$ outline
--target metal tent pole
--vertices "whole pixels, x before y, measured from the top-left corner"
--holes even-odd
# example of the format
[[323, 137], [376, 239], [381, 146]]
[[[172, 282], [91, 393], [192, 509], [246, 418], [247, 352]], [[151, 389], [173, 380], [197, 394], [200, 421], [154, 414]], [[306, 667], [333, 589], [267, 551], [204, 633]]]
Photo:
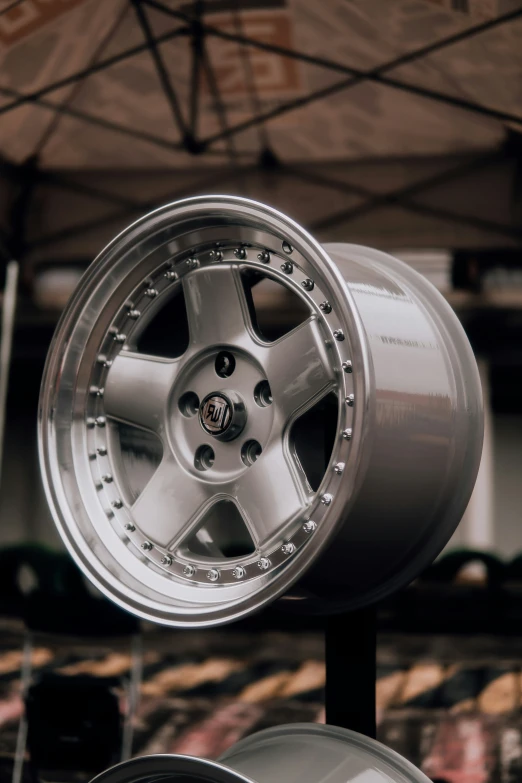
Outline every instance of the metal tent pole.
[[5, 428], [7, 395], [15, 316], [19, 270], [18, 262], [12, 260], [7, 264], [6, 275], [6, 282], [4, 291], [2, 311], [2, 328], [0, 340], [0, 480], [2, 473], [2, 466], [3, 448]]

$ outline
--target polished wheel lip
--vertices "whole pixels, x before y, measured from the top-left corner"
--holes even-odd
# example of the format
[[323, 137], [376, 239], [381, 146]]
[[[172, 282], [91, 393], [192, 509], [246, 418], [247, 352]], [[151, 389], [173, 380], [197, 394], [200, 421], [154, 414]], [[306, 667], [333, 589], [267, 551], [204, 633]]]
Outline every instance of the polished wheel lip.
[[221, 755], [218, 760], [231, 763], [235, 755], [253, 746], [259, 746], [264, 741], [273, 739], [280, 740], [287, 738], [325, 737], [340, 741], [347, 746], [347, 752], [350, 747], [355, 747], [366, 752], [379, 759], [409, 780], [419, 783], [430, 783], [429, 778], [413, 764], [395, 751], [377, 740], [352, 730], [328, 724], [312, 723], [295, 723], [271, 727], [252, 734], [240, 740]]
[[[176, 626], [208, 626], [229, 622], [253, 611], [287, 590], [302, 574], [328, 542], [342, 523], [353, 495], [364, 471], [364, 459], [360, 459], [362, 442], [368, 430], [364, 414], [369, 406], [367, 394], [370, 365], [366, 344], [361, 339], [362, 329], [350, 295], [338, 270], [318, 243], [294, 222], [272, 209], [248, 200], [224, 196], [189, 199], [161, 208], [133, 224], [115, 239], [90, 267], [60, 321], [48, 358], [43, 380], [40, 406], [39, 451], [46, 494], [58, 528], [72, 556], [98, 587], [115, 602], [143, 618]], [[54, 384], [60, 373], [63, 358], [60, 346], [67, 345], [75, 328], [87, 328], [76, 324], [78, 316], [86, 306], [92, 284], [104, 267], [126, 259], [131, 248], [140, 242], [140, 230], [149, 223], [149, 235], [168, 237], [170, 231], [175, 236], [176, 219], [207, 220], [209, 215], [226, 217], [236, 225], [257, 226], [290, 243], [310, 258], [323, 276], [332, 292], [333, 308], [325, 311], [333, 323], [342, 315], [351, 344], [350, 359], [354, 367], [353, 380], [357, 401], [354, 412], [352, 447], [350, 454], [351, 480], [341, 482], [329, 508], [329, 523], [318, 527], [314, 532], [314, 545], [306, 547], [300, 557], [293, 558], [271, 582], [264, 581], [257, 592], [247, 599], [227, 604], [224, 598], [215, 599], [214, 604], [202, 609], [189, 601], [176, 612], [163, 604], [164, 596], [156, 581], [156, 593], [161, 600], [140, 601], [137, 576], [129, 575], [127, 581], [134, 585], [123, 584], [119, 574], [101, 564], [93, 568], [93, 546], [77, 531], [75, 518], [81, 511], [79, 505], [72, 509], [63, 487], [60, 466], [49, 456], [55, 434], [56, 398], [59, 390]], [[80, 358], [77, 351], [74, 358], [78, 363]]]
[[196, 783], [257, 783], [250, 778], [217, 761], [208, 760], [180, 754], [155, 754], [148, 756], [144, 756], [118, 763], [94, 777], [90, 783], [149, 783], [158, 783], [164, 778], [171, 781], [180, 775], [186, 775]]

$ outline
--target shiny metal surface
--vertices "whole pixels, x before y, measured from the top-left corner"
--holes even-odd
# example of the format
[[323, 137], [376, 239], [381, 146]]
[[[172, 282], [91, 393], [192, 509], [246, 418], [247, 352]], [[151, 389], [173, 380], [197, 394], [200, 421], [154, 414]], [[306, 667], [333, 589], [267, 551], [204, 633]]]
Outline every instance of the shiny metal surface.
[[366, 351], [371, 363], [371, 390], [366, 403], [364, 440], [360, 458], [365, 467], [358, 493], [334, 543], [303, 580], [304, 611], [354, 608], [373, 602], [408, 583], [438, 555], [461, 519], [471, 495], [479, 467], [483, 437], [483, 402], [477, 366], [468, 340], [454, 312], [432, 284], [410, 267], [381, 251], [348, 244], [329, 244], [323, 246], [342, 274], [362, 323]]
[[[339, 328], [357, 338], [341, 277], [319, 245], [293, 222], [264, 206], [240, 199], [213, 197], [187, 200], [156, 211], [121, 234], [92, 264], [60, 322], [49, 357], [42, 388], [40, 419], [40, 455], [49, 501], [61, 534], [73, 557], [100, 589], [119, 604], [145, 618], [179, 626], [218, 624], [251, 612], [284, 592], [306, 569], [331, 533], [330, 518], [334, 525], [346, 493], [339, 475], [330, 469], [314, 492], [293, 452], [290, 433], [294, 420], [330, 391], [336, 390], [338, 416], [343, 428], [356, 426], [357, 413], [342, 401], [358, 387], [364, 396], [364, 377], [342, 373], [341, 365], [350, 350], [351, 340], [338, 343], [332, 334]], [[308, 314], [300, 324], [274, 341], [264, 339], [254, 330], [242, 278], [247, 273], [263, 274], [294, 292]], [[187, 313], [189, 338], [179, 355], [168, 357], [143, 353], [140, 341], [157, 314], [175, 300], [181, 288]], [[223, 441], [202, 430], [198, 409], [208, 397], [222, 394], [234, 404], [240, 427], [233, 440]], [[339, 437], [334, 459], [355, 467], [356, 452]], [[224, 351], [234, 356], [234, 369], [231, 375], [215, 363]], [[325, 319], [319, 304], [327, 299], [333, 304], [329, 319]]]
[[[61, 320], [46, 364], [40, 403], [40, 458], [48, 499], [60, 533], [75, 560], [94, 583], [113, 600], [142, 617], [177, 626], [205, 626], [231, 621], [263, 606], [297, 583], [286, 604], [309, 611], [365, 604], [406, 583], [436, 556], [460, 520], [477, 475], [482, 439], [481, 389], [473, 355], [455, 315], [435, 290], [409, 267], [379, 252], [348, 245], [321, 246], [293, 221], [268, 207], [243, 199], [220, 196], [189, 199], [161, 208], [129, 227], [103, 251], [87, 272]], [[299, 325], [270, 341], [257, 330], [244, 283], [245, 275], [260, 275], [294, 293], [306, 315]], [[323, 470], [312, 480], [295, 442], [295, 427], [334, 394], [332, 438]], [[144, 336], [157, 315], [179, 307], [182, 294], [188, 322], [187, 343], [170, 356], [143, 351]], [[233, 429], [215, 433], [203, 426], [208, 400], [229, 402]], [[165, 326], [166, 346], [176, 342], [178, 327]]]
[[429, 779], [409, 762], [379, 742], [348, 730], [326, 725], [312, 724], [290, 724], [261, 731], [242, 740], [231, 748], [216, 762], [183, 756], [169, 755], [147, 756], [119, 764], [96, 777], [91, 783], [150, 783], [163, 779], [217, 783], [301, 783], [411, 783], [428, 783]]

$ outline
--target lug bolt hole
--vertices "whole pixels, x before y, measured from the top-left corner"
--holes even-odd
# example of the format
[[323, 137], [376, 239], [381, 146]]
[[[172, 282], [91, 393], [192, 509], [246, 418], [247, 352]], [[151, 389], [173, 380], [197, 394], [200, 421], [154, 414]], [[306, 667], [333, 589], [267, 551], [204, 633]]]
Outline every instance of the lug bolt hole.
[[198, 396], [193, 392], [188, 391], [181, 396], [178, 402], [179, 409], [182, 414], [186, 417], [191, 417], [195, 415], [198, 411], [200, 403]]
[[272, 404], [273, 400], [271, 390], [268, 381], [264, 380], [257, 384], [254, 390], [254, 399], [258, 406], [262, 407], [266, 407]]
[[235, 369], [236, 363], [234, 356], [230, 353], [222, 350], [217, 356], [215, 362], [215, 370], [218, 376], [224, 378], [230, 377], [233, 373]]
[[241, 458], [243, 462], [246, 466], [250, 466], [254, 464], [260, 456], [262, 452], [262, 447], [257, 441], [253, 440], [248, 440], [243, 446], [241, 450]]
[[205, 444], [200, 446], [197, 450], [195, 456], [194, 464], [197, 469], [201, 471], [207, 470], [213, 467], [215, 459], [215, 454], [213, 450], [210, 446]]

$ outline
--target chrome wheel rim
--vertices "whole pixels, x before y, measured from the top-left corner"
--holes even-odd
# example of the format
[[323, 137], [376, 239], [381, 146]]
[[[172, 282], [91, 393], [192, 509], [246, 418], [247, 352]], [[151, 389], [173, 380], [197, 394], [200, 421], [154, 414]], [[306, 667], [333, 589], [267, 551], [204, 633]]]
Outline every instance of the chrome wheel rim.
[[[291, 220], [272, 209], [241, 198], [211, 197], [191, 199], [164, 207], [132, 225], [102, 252], [85, 276], [61, 320], [48, 359], [43, 382], [40, 411], [40, 455], [47, 495], [59, 530], [74, 559], [104, 593], [124, 607], [145, 618], [176, 626], [203, 626], [231, 621], [262, 606], [285, 591], [300, 577], [342, 523], [360, 476], [359, 454], [369, 365], [350, 295], [337, 270], [319, 244]], [[303, 323], [272, 343], [261, 340], [251, 324], [241, 276], [252, 271], [278, 282], [297, 295], [310, 311]], [[312, 492], [291, 446], [289, 434], [296, 419], [332, 391], [337, 397], [337, 426], [331, 456], [319, 487]], [[188, 348], [177, 358], [150, 356], [136, 350], [144, 329], [179, 290], [183, 291], [189, 326]], [[160, 442], [162, 456], [138, 496], [134, 497], [122, 468], [120, 423], [124, 423]], [[238, 511], [254, 546], [250, 552], [225, 557], [220, 536], [226, 535], [226, 520], [205, 533], [196, 553], [185, 545], [214, 505], [226, 502]], [[224, 352], [234, 359], [233, 373], [218, 374], [217, 359]]]
[[91, 783], [151, 783], [162, 780], [191, 780], [212, 783], [271, 783], [276, 780], [300, 780], [304, 783], [353, 783], [362, 780], [377, 780], [383, 783], [429, 783], [428, 778], [410, 762], [378, 741], [344, 728], [318, 724], [288, 724], [263, 730], [246, 737], [231, 747], [216, 762], [180, 755], [154, 755], [137, 758], [118, 764], [97, 776]]

